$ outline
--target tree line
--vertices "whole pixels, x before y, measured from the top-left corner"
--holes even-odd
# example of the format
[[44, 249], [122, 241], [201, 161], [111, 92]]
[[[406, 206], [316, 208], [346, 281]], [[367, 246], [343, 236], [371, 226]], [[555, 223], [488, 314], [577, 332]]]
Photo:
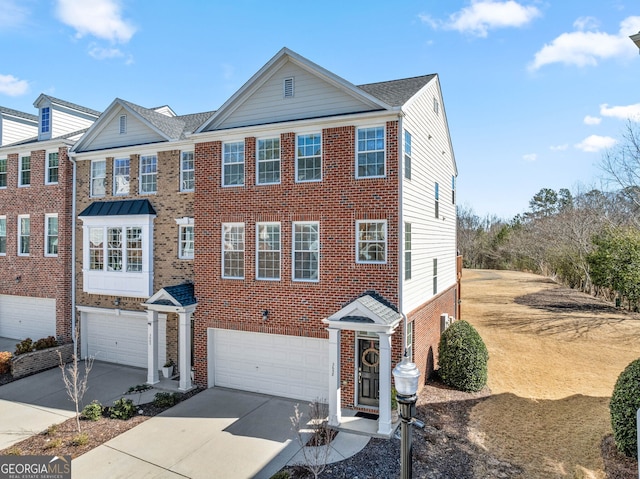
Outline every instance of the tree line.
[[509, 220], [502, 219], [494, 215], [478, 216], [470, 206], [459, 206], [457, 210], [458, 246], [465, 268], [507, 269], [533, 272], [547, 276], [570, 287], [617, 302], [637, 311], [640, 300], [640, 130], [637, 123], [629, 122], [619, 145], [604, 155], [601, 165], [607, 188], [583, 188], [576, 190], [543, 188], [531, 198], [527, 211]]

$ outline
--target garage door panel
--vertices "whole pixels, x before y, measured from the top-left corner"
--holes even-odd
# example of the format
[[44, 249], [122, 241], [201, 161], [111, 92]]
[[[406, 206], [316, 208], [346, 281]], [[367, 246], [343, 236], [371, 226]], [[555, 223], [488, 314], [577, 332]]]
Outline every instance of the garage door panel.
[[0, 336], [9, 338], [24, 339], [28, 337], [34, 340], [50, 336], [56, 336], [56, 299], [30, 297], [7, 295], [0, 295]]
[[323, 339], [279, 335], [228, 330], [214, 329], [210, 337], [213, 357], [209, 358], [209, 366], [212, 370], [215, 385], [299, 399], [310, 400], [328, 397], [328, 341]]

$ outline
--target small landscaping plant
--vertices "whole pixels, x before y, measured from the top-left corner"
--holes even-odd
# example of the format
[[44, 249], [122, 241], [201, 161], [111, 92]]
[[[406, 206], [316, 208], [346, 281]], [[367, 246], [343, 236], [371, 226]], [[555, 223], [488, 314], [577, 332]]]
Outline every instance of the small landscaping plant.
[[637, 411], [640, 407], [640, 358], [629, 364], [619, 376], [615, 385], [610, 404], [610, 409], [611, 421], [615, 443], [618, 450], [626, 456], [637, 458], [638, 454], [637, 429]]
[[7, 351], [0, 351], [0, 374], [6, 374], [10, 372], [11, 368], [11, 363], [12, 353]]
[[179, 393], [159, 392], [155, 394], [153, 402], [154, 406], [162, 408], [169, 407], [173, 406], [179, 402]]
[[484, 342], [475, 328], [466, 321], [458, 320], [445, 330], [441, 337], [439, 345], [439, 376], [445, 384], [462, 391], [473, 392], [481, 390], [487, 383], [488, 370], [487, 366], [488, 360], [488, 352]]
[[80, 419], [87, 420], [98, 421], [102, 417], [103, 413], [103, 407], [98, 401], [94, 401], [85, 406], [82, 411], [80, 415]]
[[51, 336], [47, 336], [49, 337], [39, 339], [34, 343], [33, 344], [33, 350], [41, 350], [51, 348], [57, 346], [58, 346], [58, 342], [55, 337]]
[[31, 338], [27, 338], [16, 344], [15, 355], [25, 354], [29, 352], [33, 351], [33, 342]]
[[74, 436], [70, 442], [71, 445], [76, 446], [82, 446], [87, 444], [89, 440], [89, 437], [87, 433], [80, 433], [75, 436]]
[[129, 399], [123, 398], [116, 400], [111, 408], [109, 408], [109, 416], [114, 419], [118, 419], [127, 420], [135, 415], [136, 411], [133, 401]]
[[131, 394], [143, 392], [147, 390], [152, 389], [152, 386], [145, 384], [141, 384], [139, 385], [133, 386], [129, 388], [126, 394]]

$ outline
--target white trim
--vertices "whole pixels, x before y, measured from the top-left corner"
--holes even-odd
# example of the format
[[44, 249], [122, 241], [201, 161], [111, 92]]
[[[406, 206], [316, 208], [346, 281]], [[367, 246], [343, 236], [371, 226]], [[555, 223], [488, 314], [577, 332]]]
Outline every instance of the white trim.
[[[45, 151], [44, 185], [56, 185], [59, 183], [60, 165], [60, 159], [59, 150], [55, 149], [57, 150]], [[49, 177], [50, 163], [49, 164], [51, 154], [56, 154], [58, 158], [58, 163], [57, 167], [58, 173], [58, 180], [54, 182], [49, 181]]]
[[3, 252], [0, 251], [0, 256], [6, 256], [7, 242], [7, 228], [6, 215], [0, 215], [0, 222], [4, 221], [5, 231], [4, 237], [5, 241], [5, 251]]
[[[279, 135], [271, 137], [255, 138], [255, 182], [256, 186], [264, 186], [280, 184], [282, 177], [282, 159], [281, 138], [282, 137]], [[259, 143], [261, 141], [267, 141], [270, 140], [278, 140], [278, 156], [277, 160], [278, 164], [278, 181], [270, 182], [260, 182], [259, 179], [260, 173], [260, 169], [259, 150], [260, 152]], [[261, 161], [262, 163], [273, 162], [277, 161], [274, 159], [266, 159]], [[246, 162], [246, 156], [245, 158], [245, 164]]]
[[[22, 257], [26, 257], [30, 256], [31, 248], [31, 234], [30, 215], [28, 214], [17, 215], [17, 255]], [[29, 235], [27, 236], [29, 239], [29, 253], [22, 253], [20, 252], [22, 244], [21, 245], [22, 229], [21, 225], [22, 223], [22, 219], [29, 219]]]
[[[221, 226], [221, 279], [231, 279], [242, 280], [245, 278], [246, 262], [246, 228], [245, 223], [241, 222], [230, 222], [226, 223], [222, 223]], [[225, 226], [234, 227], [242, 227], [243, 242], [243, 276], [225, 276], [225, 231]], [[257, 232], [257, 226], [256, 229]]]
[[[255, 245], [256, 250], [255, 259], [255, 279], [263, 281], [280, 281], [282, 277], [282, 227], [280, 222], [256, 222], [255, 227], [256, 234], [255, 239], [256, 240]], [[273, 226], [277, 225], [279, 229], [279, 237], [278, 252], [279, 256], [278, 269], [278, 278], [262, 277], [259, 276], [259, 263], [260, 257], [259, 242], [260, 226]], [[268, 250], [274, 252], [277, 250]]]
[[[301, 282], [316, 283], [320, 281], [320, 254], [321, 248], [320, 237], [321, 239], [320, 225], [320, 221], [294, 221], [292, 224], [291, 233], [292, 237], [291, 248], [291, 278], [293, 282]], [[296, 268], [295, 255], [297, 251], [295, 248], [295, 243], [296, 233], [295, 229], [296, 225], [313, 225], [317, 227], [317, 248], [315, 251], [317, 254], [317, 274], [315, 279], [297, 278], [295, 276]], [[300, 252], [315, 252], [310, 250], [300, 250]]]
[[119, 134], [127, 134], [127, 114], [123, 114], [119, 116], [118, 124], [119, 128]]
[[[242, 140], [232, 141], [224, 141], [221, 146], [221, 186], [225, 188], [240, 187], [244, 186], [246, 181], [246, 146], [244, 138]], [[242, 182], [237, 184], [225, 184], [225, 147], [228, 145], [232, 145], [234, 144], [242, 144], [242, 161], [243, 169]], [[231, 165], [236, 165], [241, 163], [238, 161], [228, 164]]]
[[7, 188], [8, 182], [8, 157], [0, 157], [0, 161], [4, 160], [5, 164], [4, 172], [2, 174], [4, 175], [5, 181], [5, 186], [0, 186], [0, 190], [3, 190]]
[[[131, 158], [128, 156], [123, 156], [121, 157], [114, 157], [112, 167], [112, 173], [113, 181], [112, 180], [113, 193], [112, 191], [113, 196], [127, 196], [131, 193], [130, 189], [131, 181]], [[116, 175], [116, 161], [128, 161], [128, 177], [129, 179], [126, 185], [128, 190], [125, 192], [118, 192], [118, 180], [116, 179], [124, 175]]]
[[[355, 179], [365, 179], [386, 178], [387, 166], [387, 130], [386, 125], [369, 125], [357, 126], [355, 129]], [[360, 176], [358, 170], [359, 170], [358, 157], [360, 151], [358, 148], [358, 134], [360, 130], [379, 129], [377, 128], [382, 128], [383, 132], [383, 142], [384, 142], [382, 150], [383, 154], [383, 171], [382, 175], [370, 175]], [[381, 150], [374, 149], [376, 150], [362, 150], [365, 152], [369, 152], [373, 151], [377, 152]]]
[[195, 250], [193, 249], [191, 250], [191, 254], [185, 254], [186, 249], [183, 250], [183, 242], [182, 240], [183, 230], [191, 229], [192, 238], [192, 242], [194, 242], [195, 229], [194, 228], [193, 221], [189, 222], [191, 223], [183, 224], [178, 223], [178, 258], [184, 260], [194, 260]]
[[[355, 225], [355, 262], [359, 264], [386, 264], [388, 261], [388, 227], [386, 219], [364, 219], [362, 220], [356, 220]], [[384, 226], [384, 261], [364, 261], [359, 259], [359, 225], [363, 223], [382, 223]]]
[[[194, 150], [184, 150], [180, 152], [180, 157], [179, 190], [181, 192], [191, 192], [195, 191], [195, 154]], [[193, 172], [194, 177], [192, 182], [194, 183], [193, 188], [184, 188], [184, 174], [186, 171]], [[182, 157], [186, 154], [191, 154], [192, 157], [191, 160], [193, 164], [193, 169], [189, 170], [183, 170], [183, 162], [184, 158]]]
[[[89, 171], [89, 179], [90, 195], [89, 193], [90, 198], [98, 198], [106, 196], [106, 170], [107, 172], [106, 164], [106, 160], [103, 156], [101, 159], [95, 159], [91, 160]], [[101, 194], [96, 194], [94, 191], [94, 179], [97, 179], [101, 177], [94, 177], [93, 174], [94, 173], [93, 169], [93, 165], [99, 162], [104, 162], [104, 178], [103, 176], [104, 183], [103, 187], [105, 192]]]
[[[31, 152], [25, 153], [27, 154], [22, 153], [18, 154], [18, 174], [17, 183], [19, 188], [26, 187], [30, 187], [32, 182], [32, 172], [33, 170], [32, 165]], [[23, 158], [29, 157], [29, 184], [22, 184], [22, 162]], [[23, 170], [26, 171], [28, 170]]]
[[[321, 182], [323, 179], [323, 167], [324, 163], [323, 158], [323, 141], [322, 128], [319, 133], [318, 131], [311, 132], [299, 132], [295, 133], [295, 141], [294, 178], [294, 183], [306, 183]], [[302, 136], [308, 137], [309, 136], [314, 136], [317, 135], [320, 137], [320, 178], [316, 179], [306, 180], [300, 180], [298, 176], [299, 144], [299, 137]], [[311, 158], [306, 156], [303, 158]]]
[[[158, 175], [159, 165], [157, 152], [153, 154], [145, 155], [139, 155], [138, 168], [138, 181], [139, 185], [138, 192], [141, 195], [152, 195], [157, 194], [158, 188]], [[155, 158], [155, 173], [143, 173], [142, 168], [142, 164], [143, 158]], [[143, 191], [143, 175], [146, 177], [155, 177], [155, 189], [148, 191]]]
[[48, 251], [49, 240], [49, 218], [56, 218], [56, 226], [58, 230], [56, 236], [58, 239], [58, 248], [59, 246], [59, 230], [58, 213], [53, 213], [49, 214], [45, 214], [44, 221], [44, 257], [57, 257], [59, 253], [52, 253]]

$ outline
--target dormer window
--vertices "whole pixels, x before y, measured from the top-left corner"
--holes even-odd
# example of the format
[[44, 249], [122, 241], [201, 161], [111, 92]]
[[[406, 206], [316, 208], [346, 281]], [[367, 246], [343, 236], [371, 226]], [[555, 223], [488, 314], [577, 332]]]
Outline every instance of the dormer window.
[[127, 116], [122, 114], [119, 118], [119, 133], [122, 134], [126, 134], [127, 130]]
[[45, 107], [41, 109], [41, 133], [50, 133], [51, 123], [50, 109], [49, 107]]
[[291, 77], [289, 78], [285, 78], [284, 81], [283, 90], [283, 94], [284, 98], [293, 98], [294, 96], [294, 79], [295, 78]]

